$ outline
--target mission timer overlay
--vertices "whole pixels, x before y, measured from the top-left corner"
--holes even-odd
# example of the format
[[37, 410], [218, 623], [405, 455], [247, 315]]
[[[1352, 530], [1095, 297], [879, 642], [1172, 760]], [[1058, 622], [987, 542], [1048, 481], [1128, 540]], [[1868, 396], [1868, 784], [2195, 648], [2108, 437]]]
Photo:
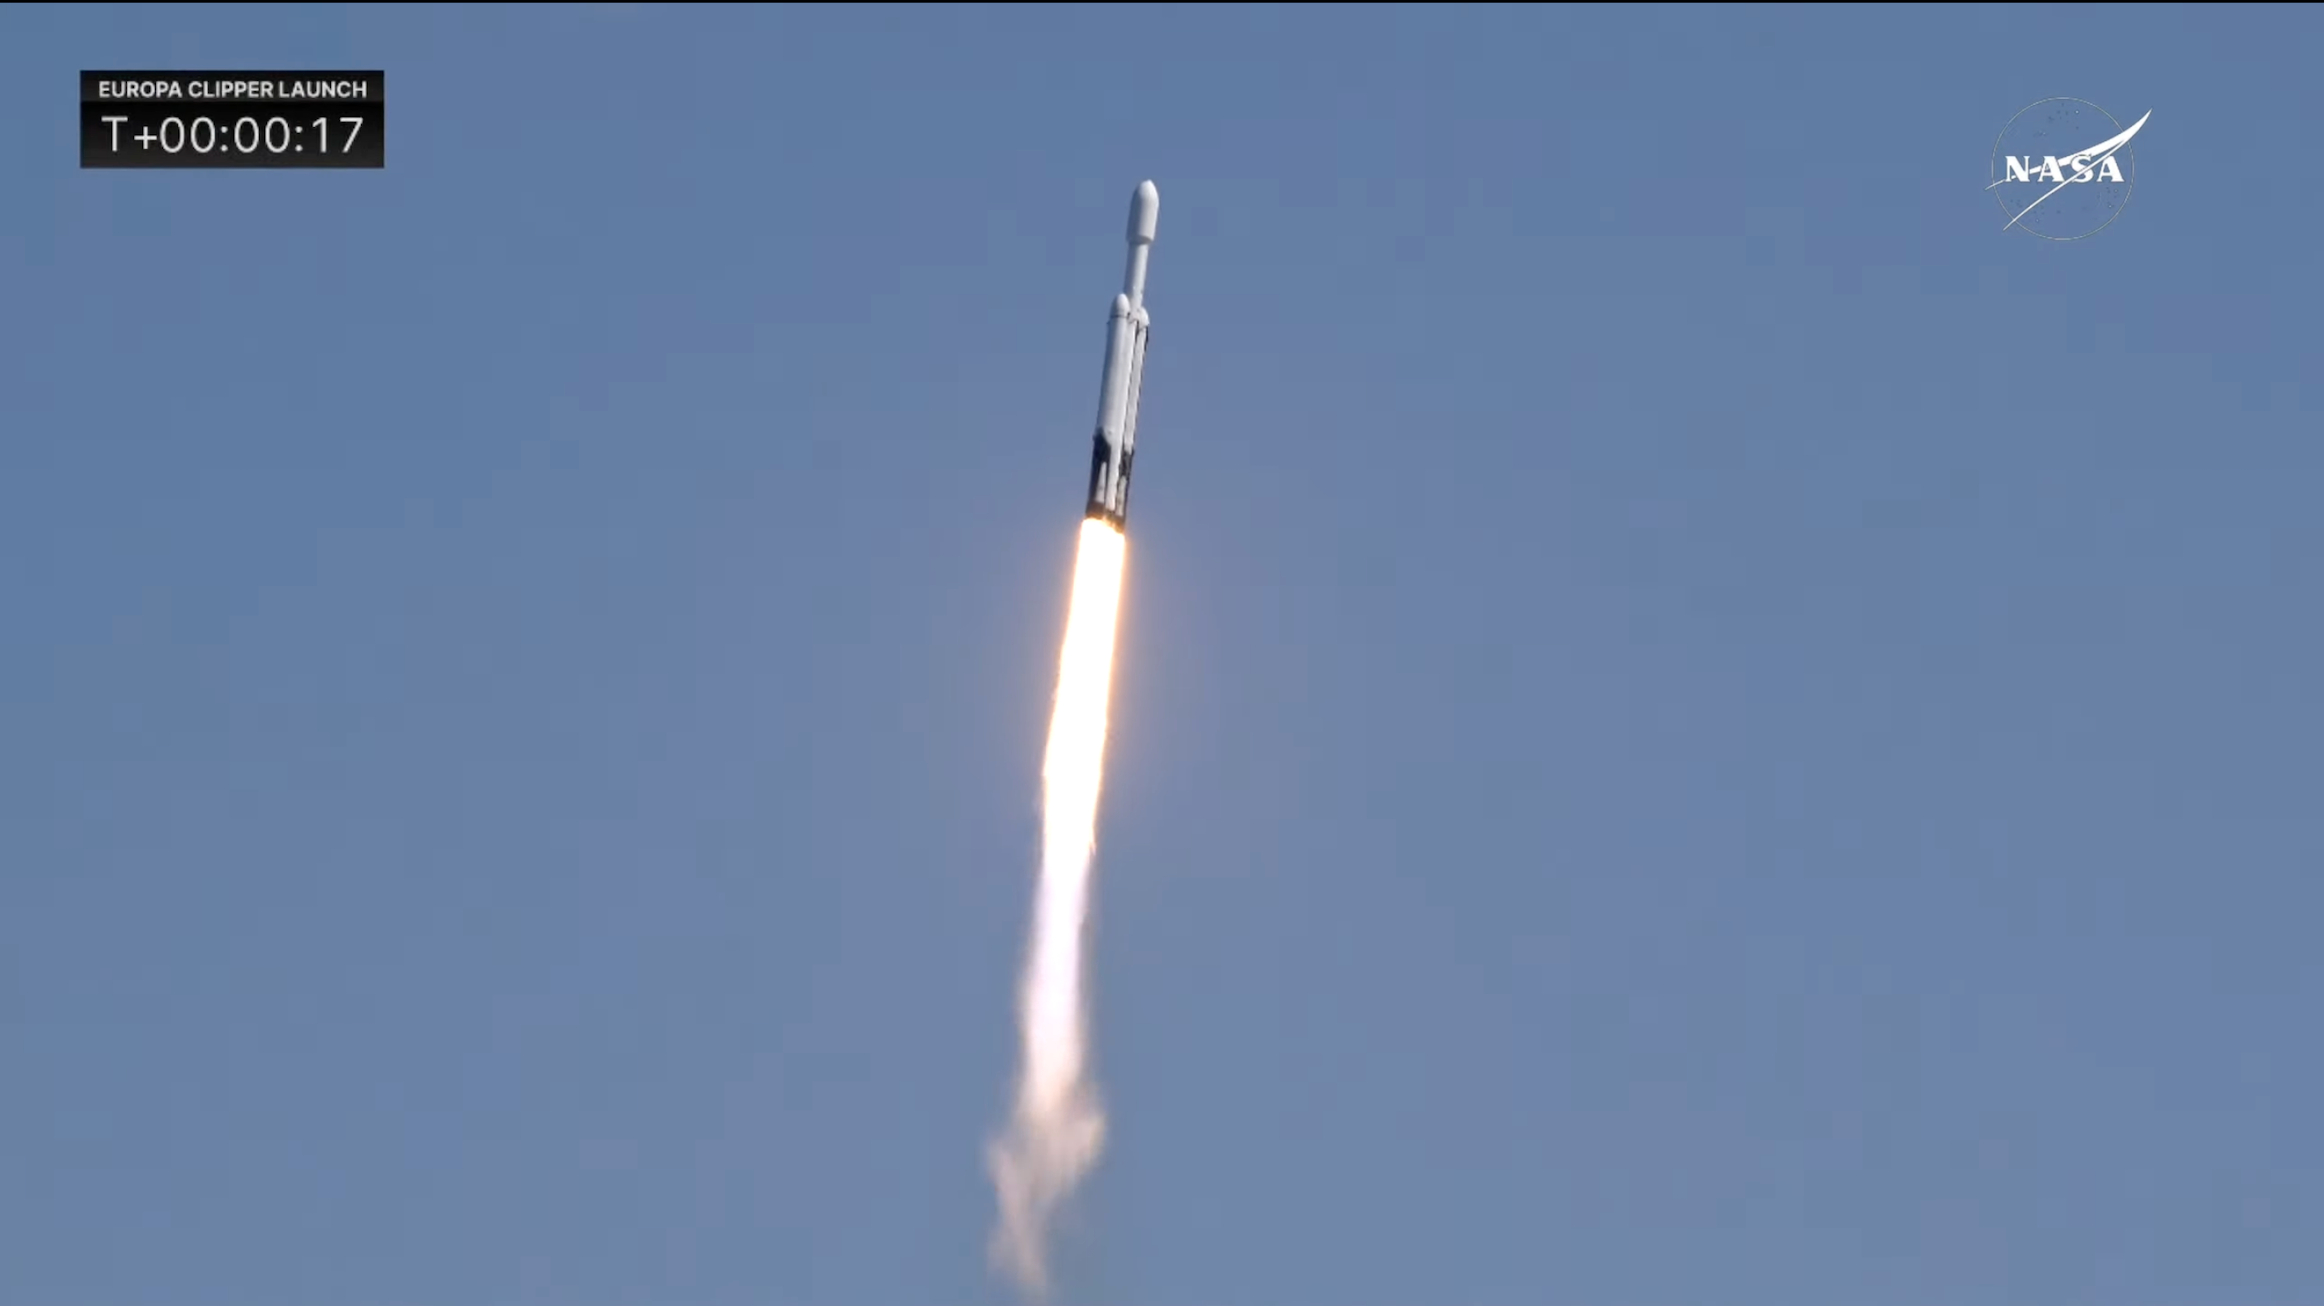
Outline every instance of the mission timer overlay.
[[383, 70], [223, 72], [151, 71], [82, 71], [81, 76], [81, 167], [86, 168], [383, 168], [385, 164], [385, 79]]

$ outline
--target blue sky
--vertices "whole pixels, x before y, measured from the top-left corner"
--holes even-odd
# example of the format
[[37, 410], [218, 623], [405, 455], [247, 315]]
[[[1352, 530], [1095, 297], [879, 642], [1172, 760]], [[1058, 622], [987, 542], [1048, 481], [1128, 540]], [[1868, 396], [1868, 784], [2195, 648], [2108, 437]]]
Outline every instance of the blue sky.
[[[2319, 180], [2324, 22], [2312, 8], [1529, 9], [1385, 8], [692, 9], [14, 6], [0, 20], [0, 1302], [8, 1306], [889, 1306], [1010, 1301], [983, 1261], [993, 1211], [980, 1151], [1007, 1104], [1013, 983], [1035, 860], [1037, 769], [1128, 193], [1152, 176], [1163, 204], [1097, 897], [1098, 1067], [1114, 1135], [1061, 1244], [1062, 1303], [1116, 1306], [1918, 1306], [2293, 1306], [2324, 1285], [2320, 731]], [[390, 161], [378, 174], [78, 171], [77, 70], [383, 67]], [[1993, 136], [2026, 103], [2061, 94], [2149, 121], [2122, 220], [2075, 245], [2006, 233], [1984, 185]]]

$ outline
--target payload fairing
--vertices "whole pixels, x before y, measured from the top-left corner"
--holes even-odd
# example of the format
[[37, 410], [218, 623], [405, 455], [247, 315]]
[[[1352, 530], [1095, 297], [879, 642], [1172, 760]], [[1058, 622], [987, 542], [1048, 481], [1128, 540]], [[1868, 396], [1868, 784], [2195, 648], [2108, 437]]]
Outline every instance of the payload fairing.
[[1142, 375], [1150, 319], [1142, 302], [1148, 260], [1158, 221], [1158, 192], [1152, 180], [1141, 183], [1133, 196], [1127, 233], [1129, 247], [1123, 291], [1114, 299], [1110, 319], [1085, 518], [1106, 521], [1118, 530], [1124, 529], [1135, 440]]

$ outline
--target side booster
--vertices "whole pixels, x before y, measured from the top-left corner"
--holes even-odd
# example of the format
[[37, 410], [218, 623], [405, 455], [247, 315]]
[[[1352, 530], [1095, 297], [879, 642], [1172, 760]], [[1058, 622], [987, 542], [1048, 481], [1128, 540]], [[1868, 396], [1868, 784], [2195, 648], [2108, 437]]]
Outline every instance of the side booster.
[[1123, 291], [1115, 297], [1111, 311], [1085, 517], [1109, 522], [1118, 530], [1124, 529], [1149, 321], [1142, 299], [1149, 254], [1156, 235], [1159, 193], [1151, 180], [1141, 183], [1133, 196], [1127, 232], [1128, 254]]

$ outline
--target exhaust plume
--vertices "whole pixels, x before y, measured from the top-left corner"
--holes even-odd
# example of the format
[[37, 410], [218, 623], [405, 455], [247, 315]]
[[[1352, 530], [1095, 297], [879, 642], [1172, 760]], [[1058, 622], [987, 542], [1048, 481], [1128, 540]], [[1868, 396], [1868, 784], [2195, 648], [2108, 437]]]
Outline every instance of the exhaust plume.
[[1104, 521], [1083, 520], [1043, 774], [1044, 828], [1039, 880], [1019, 997], [1022, 1057], [1013, 1112], [1006, 1130], [988, 1147], [988, 1161], [1000, 1208], [991, 1255], [1036, 1300], [1048, 1292], [1047, 1237], [1050, 1218], [1100, 1156], [1107, 1123], [1090, 1073], [1083, 954], [1125, 543], [1122, 533]]

